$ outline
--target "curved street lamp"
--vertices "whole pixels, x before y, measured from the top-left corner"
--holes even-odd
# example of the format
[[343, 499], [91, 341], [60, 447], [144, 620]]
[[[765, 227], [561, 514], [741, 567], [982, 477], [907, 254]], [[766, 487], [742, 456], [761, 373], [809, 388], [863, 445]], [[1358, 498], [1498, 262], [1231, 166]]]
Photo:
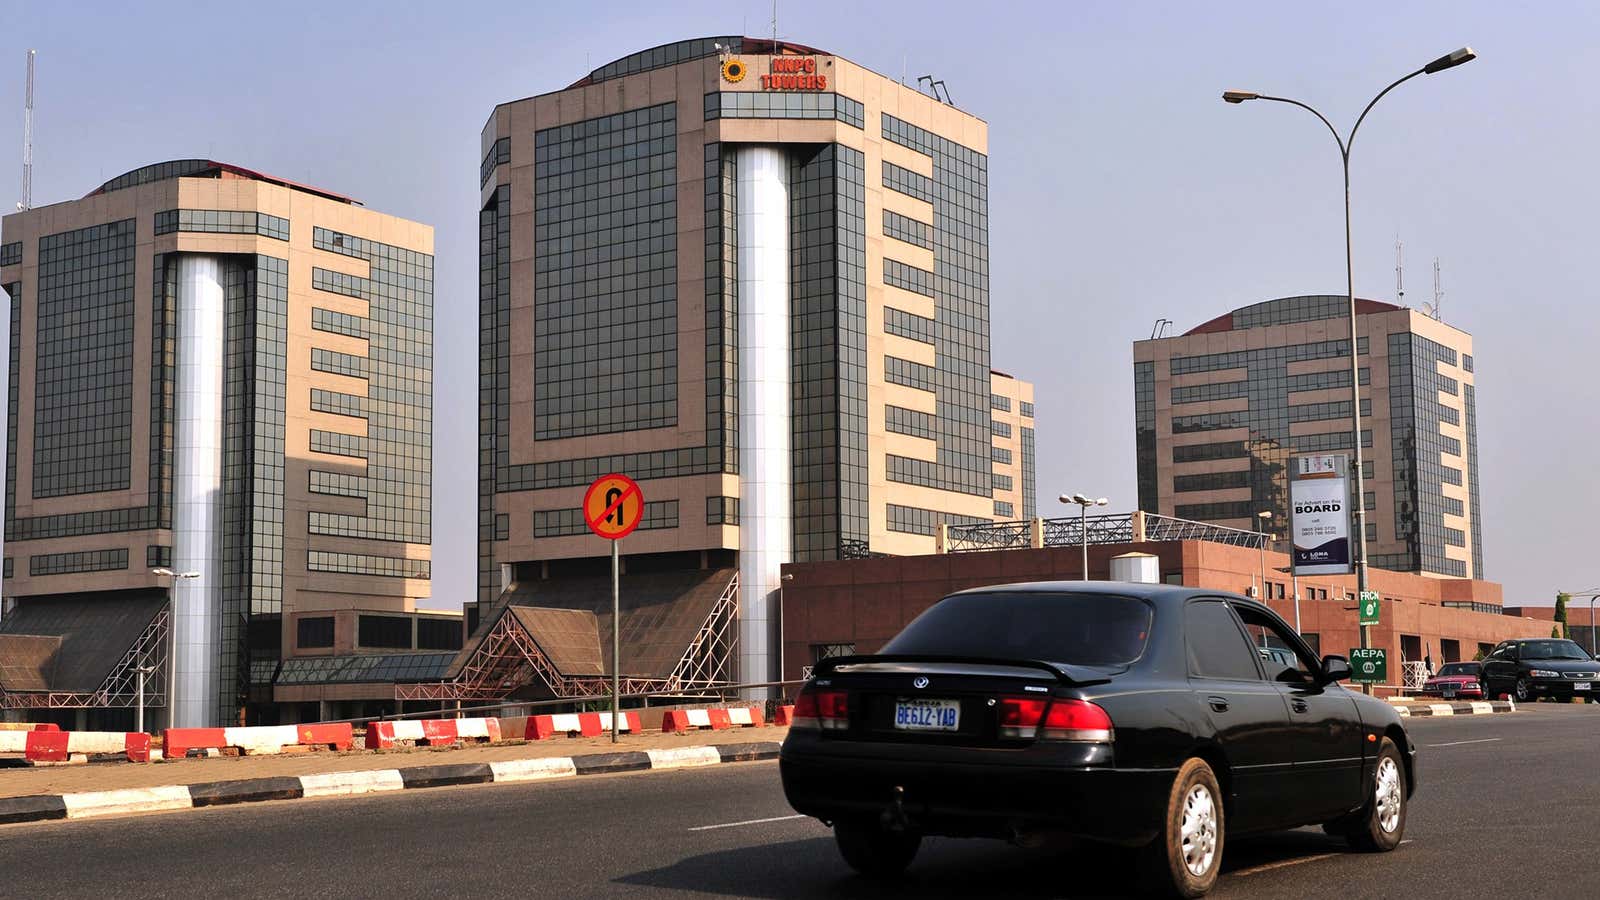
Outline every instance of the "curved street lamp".
[[[1350, 319], [1350, 347], [1353, 445], [1354, 451], [1356, 514], [1355, 528], [1358, 551], [1355, 561], [1359, 592], [1366, 592], [1368, 582], [1363, 469], [1362, 458], [1357, 321], [1353, 282], [1351, 235], [1349, 162], [1354, 138], [1362, 122], [1377, 102], [1397, 86], [1419, 75], [1437, 73], [1466, 63], [1477, 57], [1471, 47], [1463, 47], [1436, 59], [1391, 83], [1369, 102], [1346, 137], [1342, 137], [1329, 120], [1313, 107], [1301, 101], [1248, 91], [1230, 90], [1223, 92], [1222, 99], [1231, 105], [1259, 99], [1291, 104], [1311, 112], [1326, 126], [1336, 141], [1342, 158], [1345, 195], [1345, 234], [1347, 274], [1347, 295]], [[1369, 626], [1361, 626], [1362, 648], [1370, 647]]]

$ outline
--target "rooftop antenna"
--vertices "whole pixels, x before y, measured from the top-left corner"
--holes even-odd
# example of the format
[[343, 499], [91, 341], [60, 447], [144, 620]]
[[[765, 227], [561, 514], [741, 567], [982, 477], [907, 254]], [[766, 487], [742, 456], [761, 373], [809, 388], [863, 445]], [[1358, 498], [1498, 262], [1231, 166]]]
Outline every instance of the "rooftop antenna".
[[1442, 301], [1444, 294], [1442, 287], [1440, 260], [1436, 257], [1433, 264], [1433, 270], [1434, 286], [1432, 303], [1423, 303], [1423, 310], [1425, 314], [1438, 321], [1442, 321]]
[[1396, 304], [1403, 306], [1405, 293], [1403, 283], [1403, 243], [1397, 235], [1395, 246], [1396, 256]]
[[21, 194], [21, 199], [17, 205], [19, 210], [32, 209], [32, 169], [34, 118], [35, 49], [29, 49], [27, 53], [27, 65], [23, 146], [23, 168]]
[[1172, 324], [1172, 320], [1163, 317], [1157, 319], [1153, 327], [1151, 337], [1152, 340], [1161, 338], [1164, 334], [1166, 328]]
[[778, 0], [773, 0], [772, 7], [771, 21], [772, 37], [772, 53], [777, 56], [778, 50]]

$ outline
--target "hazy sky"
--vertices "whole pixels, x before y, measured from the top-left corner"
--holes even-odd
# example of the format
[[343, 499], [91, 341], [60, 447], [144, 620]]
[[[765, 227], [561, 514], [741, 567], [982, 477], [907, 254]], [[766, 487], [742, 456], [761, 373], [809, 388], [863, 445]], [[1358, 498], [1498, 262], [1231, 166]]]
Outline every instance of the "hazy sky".
[[[1590, 389], [1600, 322], [1594, 298], [1597, 122], [1600, 5], [1572, 3], [1062, 3], [832, 2], [781, 3], [779, 36], [825, 49], [891, 76], [944, 78], [956, 103], [990, 123], [993, 364], [1037, 384], [1040, 513], [1054, 515], [1061, 491], [1107, 495], [1116, 510], [1136, 505], [1130, 344], [1166, 316], [1182, 330], [1237, 306], [1278, 296], [1344, 291], [1338, 155], [1328, 134], [1309, 114], [1279, 104], [1224, 105], [1223, 88], [1255, 89], [1309, 101], [1346, 128], [1377, 89], [1440, 54], [1469, 43], [1481, 57], [1466, 67], [1414, 80], [1391, 94], [1364, 124], [1353, 161], [1356, 292], [1393, 300], [1395, 236], [1406, 243], [1408, 302], [1430, 298], [1432, 258], [1442, 260], [1446, 321], [1475, 335], [1486, 575], [1505, 584], [1507, 603], [1548, 602], [1556, 589], [1600, 586], [1591, 509], [1600, 506], [1600, 430]], [[770, 34], [770, 2], [613, 3], [253, 3], [247, 16], [226, 4], [0, 2], [0, 198], [7, 209], [19, 195], [24, 49], [39, 49], [34, 204], [78, 198], [117, 173], [167, 158], [212, 157], [324, 187], [437, 228], [434, 606], [452, 607], [471, 597], [474, 556], [479, 131], [496, 103], [559, 89], [607, 61], [667, 41], [723, 33]]]

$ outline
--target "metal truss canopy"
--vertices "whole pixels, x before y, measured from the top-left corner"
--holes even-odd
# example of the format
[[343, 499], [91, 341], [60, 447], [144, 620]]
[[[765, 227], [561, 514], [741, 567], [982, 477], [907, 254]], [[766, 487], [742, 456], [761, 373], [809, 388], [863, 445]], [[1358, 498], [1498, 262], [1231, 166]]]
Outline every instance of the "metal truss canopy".
[[138, 703], [139, 668], [149, 669], [145, 675], [144, 706], [149, 707], [164, 707], [166, 703], [169, 620], [170, 606], [163, 607], [109, 673], [98, 689], [87, 692], [53, 691], [23, 692], [7, 692], [0, 689], [0, 708], [13, 709], [110, 708], [132, 708]]
[[[489, 701], [505, 699], [521, 688], [539, 685], [555, 697], [576, 699], [611, 696], [610, 675], [566, 675], [559, 671], [517, 618], [505, 611], [468, 658], [454, 679], [433, 683], [396, 684], [396, 700], [447, 701]], [[732, 577], [670, 674], [665, 678], [622, 676], [619, 687], [622, 694], [695, 692], [733, 683], [728, 677], [735, 649], [738, 584], [736, 575]]]

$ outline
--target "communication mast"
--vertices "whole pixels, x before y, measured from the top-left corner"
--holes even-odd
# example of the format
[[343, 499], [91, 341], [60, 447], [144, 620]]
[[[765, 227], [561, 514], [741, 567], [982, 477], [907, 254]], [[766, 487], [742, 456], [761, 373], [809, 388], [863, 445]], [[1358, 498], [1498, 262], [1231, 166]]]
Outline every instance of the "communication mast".
[[23, 158], [23, 172], [21, 192], [21, 198], [17, 209], [24, 210], [31, 209], [32, 201], [32, 167], [34, 108], [34, 70], [35, 50], [29, 49], [27, 53], [27, 68], [25, 98], [25, 112]]
[[1403, 265], [1403, 243], [1397, 235], [1395, 246], [1396, 258], [1396, 304], [1404, 306]]
[[1442, 321], [1442, 301], [1444, 294], [1442, 287], [1440, 260], [1436, 257], [1433, 264], [1433, 277], [1434, 281], [1433, 300], [1431, 304], [1423, 303], [1423, 310], [1425, 314], [1438, 321]]

